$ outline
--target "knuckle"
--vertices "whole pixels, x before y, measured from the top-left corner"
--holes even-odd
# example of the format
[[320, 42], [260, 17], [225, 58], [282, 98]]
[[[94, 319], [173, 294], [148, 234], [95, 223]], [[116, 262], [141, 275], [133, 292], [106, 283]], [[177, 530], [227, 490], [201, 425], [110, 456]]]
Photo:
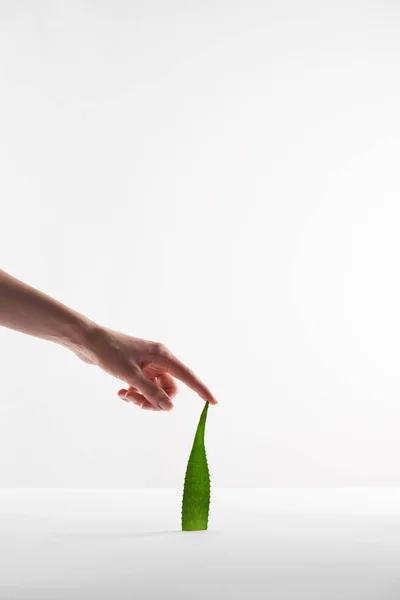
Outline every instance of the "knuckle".
[[158, 356], [164, 356], [168, 354], [168, 351], [165, 345], [159, 342], [155, 342], [153, 347], [154, 353]]

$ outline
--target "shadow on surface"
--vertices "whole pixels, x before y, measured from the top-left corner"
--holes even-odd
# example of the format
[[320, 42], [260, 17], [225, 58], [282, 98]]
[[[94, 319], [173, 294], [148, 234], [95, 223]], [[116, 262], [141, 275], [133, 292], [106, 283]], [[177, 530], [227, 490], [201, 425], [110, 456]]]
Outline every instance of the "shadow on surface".
[[183, 533], [181, 530], [167, 530], [163, 531], [141, 532], [112, 533], [114, 532], [94, 532], [80, 533], [68, 532], [50, 535], [51, 539], [66, 540], [82, 540], [95, 541], [103, 539], [106, 540], [111, 540], [143, 538], [161, 536]]

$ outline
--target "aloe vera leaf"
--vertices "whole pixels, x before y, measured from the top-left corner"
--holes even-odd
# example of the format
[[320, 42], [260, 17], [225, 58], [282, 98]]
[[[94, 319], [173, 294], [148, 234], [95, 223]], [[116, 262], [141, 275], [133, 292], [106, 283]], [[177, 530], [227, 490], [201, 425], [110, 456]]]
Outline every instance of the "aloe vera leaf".
[[205, 430], [208, 408], [208, 401], [201, 414], [188, 463], [185, 476], [182, 505], [182, 531], [206, 530], [208, 526], [210, 499], [210, 478], [204, 443]]

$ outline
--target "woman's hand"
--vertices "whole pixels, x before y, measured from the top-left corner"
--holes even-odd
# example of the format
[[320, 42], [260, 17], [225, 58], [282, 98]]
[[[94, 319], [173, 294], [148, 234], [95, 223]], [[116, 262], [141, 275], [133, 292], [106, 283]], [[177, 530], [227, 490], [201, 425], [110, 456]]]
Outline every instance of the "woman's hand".
[[119, 396], [126, 401], [132, 402], [144, 409], [161, 410], [171, 410], [173, 406], [172, 400], [177, 392], [176, 377], [196, 392], [206, 401], [216, 405], [216, 401], [207, 387], [200, 381], [196, 375], [161, 344], [132, 337], [99, 326], [80, 314], [47, 295], [0, 270], [0, 325], [40, 338], [60, 344], [75, 352], [85, 362], [97, 365], [108, 373], [127, 383], [131, 387], [119, 391]]
[[88, 336], [88, 347], [76, 352], [81, 359], [90, 363], [95, 364], [111, 375], [127, 383], [129, 387], [118, 392], [119, 397], [127, 402], [132, 402], [144, 410], [168, 411], [173, 408], [173, 399], [178, 391], [175, 378], [183, 382], [193, 390], [204, 400], [213, 404], [217, 403], [210, 391], [193, 372], [168, 350], [164, 345], [130, 336], [111, 330], [103, 328], [95, 328]]

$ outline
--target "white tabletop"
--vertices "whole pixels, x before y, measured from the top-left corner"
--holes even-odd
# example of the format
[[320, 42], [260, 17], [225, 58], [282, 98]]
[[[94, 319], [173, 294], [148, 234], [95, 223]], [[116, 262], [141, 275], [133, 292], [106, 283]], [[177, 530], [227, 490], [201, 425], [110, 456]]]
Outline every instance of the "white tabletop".
[[400, 600], [400, 489], [295, 490], [213, 490], [209, 530], [205, 532], [180, 532], [181, 490], [3, 490], [0, 495], [0, 600], [114, 600], [179, 599], [324, 600]]

